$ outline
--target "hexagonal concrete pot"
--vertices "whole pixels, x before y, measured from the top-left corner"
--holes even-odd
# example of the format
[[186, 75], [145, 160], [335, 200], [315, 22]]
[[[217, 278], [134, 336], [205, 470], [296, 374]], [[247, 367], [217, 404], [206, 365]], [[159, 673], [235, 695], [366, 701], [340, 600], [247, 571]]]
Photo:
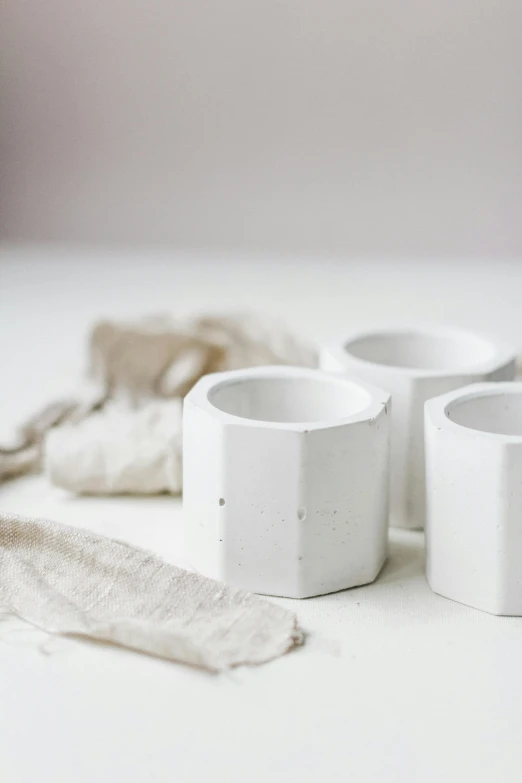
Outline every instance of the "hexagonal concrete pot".
[[389, 394], [363, 383], [356, 383], [314, 370], [286, 367], [264, 367], [209, 375], [199, 381], [185, 399], [183, 436], [185, 544], [188, 562], [205, 575], [254, 592], [299, 598], [331, 592], [374, 581], [382, 566], [387, 552], [389, 424]]
[[427, 575], [430, 586], [438, 594], [470, 606], [498, 615], [522, 615], [522, 383], [494, 383], [473, 385], [428, 401], [425, 408], [427, 492]]
[[392, 396], [391, 484], [390, 491], [390, 525], [407, 528], [423, 528], [425, 520], [424, 441], [423, 429], [424, 403], [428, 399], [475, 382], [513, 380], [515, 371], [515, 352], [512, 348], [483, 337], [460, 330], [441, 327], [415, 327], [378, 329], [345, 337], [324, 346], [321, 353], [321, 367], [329, 372], [344, 373], [353, 378], [361, 378], [390, 392]]

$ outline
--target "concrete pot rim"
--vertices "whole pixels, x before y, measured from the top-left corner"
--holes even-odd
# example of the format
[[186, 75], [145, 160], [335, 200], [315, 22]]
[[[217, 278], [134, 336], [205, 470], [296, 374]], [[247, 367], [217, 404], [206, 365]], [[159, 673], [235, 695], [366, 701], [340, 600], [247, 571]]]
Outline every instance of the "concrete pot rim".
[[[207, 375], [200, 379], [186, 397], [184, 404], [195, 404], [214, 418], [219, 418], [222, 422], [247, 427], [292, 431], [303, 433], [316, 430], [322, 430], [376, 419], [390, 403], [390, 393], [358, 379], [354, 380], [314, 369], [279, 365], [270, 365], [238, 370], [226, 371]], [[368, 404], [350, 415], [309, 421], [275, 421], [248, 418], [226, 412], [212, 403], [211, 398], [218, 390], [231, 385], [239, 384], [256, 379], [263, 380], [297, 379], [310, 380], [323, 384], [365, 393], [368, 398]]]
[[438, 429], [443, 429], [452, 432], [455, 436], [488, 441], [500, 445], [507, 444], [522, 445], [522, 434], [509, 434], [497, 433], [475, 428], [461, 424], [451, 419], [449, 415], [457, 406], [477, 398], [498, 397], [515, 394], [520, 396], [522, 404], [522, 382], [510, 381], [506, 382], [489, 382], [472, 384], [428, 400], [425, 404], [425, 414]]
[[[472, 380], [477, 375], [487, 374], [516, 359], [517, 353], [512, 346], [485, 333], [478, 333], [471, 330], [435, 324], [390, 323], [382, 325], [376, 325], [363, 330], [358, 330], [326, 343], [325, 347], [341, 364], [349, 361], [355, 372], [358, 364], [362, 367], [378, 369], [380, 373], [388, 373], [392, 376], [402, 375], [406, 378], [414, 379], [463, 377]], [[443, 368], [417, 367], [373, 361], [358, 356], [346, 348], [350, 345], [365, 339], [382, 337], [389, 338], [394, 336], [401, 338], [408, 336], [417, 336], [424, 339], [443, 338], [462, 341], [469, 340], [477, 344], [481, 341], [488, 354], [485, 358], [466, 365]]]

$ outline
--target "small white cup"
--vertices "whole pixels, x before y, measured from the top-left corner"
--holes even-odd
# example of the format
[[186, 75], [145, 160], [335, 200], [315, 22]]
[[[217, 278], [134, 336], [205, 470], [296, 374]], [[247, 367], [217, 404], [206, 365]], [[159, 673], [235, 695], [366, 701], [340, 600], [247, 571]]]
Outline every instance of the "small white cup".
[[261, 593], [300, 598], [336, 591], [373, 581], [380, 571], [387, 552], [389, 466], [389, 394], [366, 384], [303, 368], [264, 367], [240, 371], [231, 371], [205, 376], [193, 388], [184, 401], [183, 446], [183, 494], [186, 558], [201, 573], [243, 589]]
[[423, 528], [425, 519], [425, 497], [423, 411], [425, 401], [433, 397], [475, 382], [513, 380], [515, 372], [515, 351], [509, 347], [478, 335], [460, 330], [441, 327], [385, 328], [349, 335], [324, 346], [321, 352], [321, 368], [327, 371], [346, 374], [350, 377], [363, 379], [390, 392], [392, 396], [392, 420], [390, 510], [390, 525], [407, 528]]
[[427, 523], [426, 527], [427, 575], [430, 586], [438, 594], [473, 607], [498, 615], [522, 615], [522, 383], [494, 383], [473, 385], [428, 401], [425, 410], [427, 490]]

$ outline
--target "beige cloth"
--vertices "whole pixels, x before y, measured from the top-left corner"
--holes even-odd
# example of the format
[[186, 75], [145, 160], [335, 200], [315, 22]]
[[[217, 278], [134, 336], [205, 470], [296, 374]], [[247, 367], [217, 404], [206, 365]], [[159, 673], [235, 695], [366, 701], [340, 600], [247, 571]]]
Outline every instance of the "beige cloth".
[[44, 470], [51, 483], [79, 494], [136, 494], [145, 495], [165, 492], [180, 494], [182, 486], [182, 404], [180, 399], [152, 400], [134, 408], [125, 403], [111, 401], [79, 422], [67, 422], [48, 431], [44, 443]]
[[[11, 447], [0, 450], [0, 480], [42, 468], [42, 457], [51, 482], [73, 491], [99, 494], [181, 492], [181, 399], [203, 373], [262, 364], [315, 364], [315, 355], [276, 327], [266, 327], [251, 319], [239, 316], [184, 320], [150, 319], [131, 324], [101, 323], [94, 328], [90, 339], [89, 375], [78, 394], [46, 407], [27, 422]], [[264, 600], [168, 564], [152, 554], [95, 534], [40, 520], [25, 519], [0, 513], [0, 606], [48, 632], [92, 637], [217, 672], [241, 664], [259, 664], [284, 654], [303, 640], [293, 614]]]
[[303, 641], [292, 613], [267, 601], [165, 563], [153, 554], [96, 534], [46, 521], [24, 518], [9, 514], [0, 514], [0, 605], [38, 627], [50, 632], [90, 637], [217, 672], [241, 664], [260, 664], [282, 655]]
[[150, 494], [162, 492], [179, 493], [181, 489], [181, 399], [203, 374], [258, 365], [275, 364], [316, 365], [316, 353], [290, 335], [278, 325], [264, 322], [248, 316], [208, 316], [184, 319], [150, 318], [131, 323], [101, 322], [93, 328], [90, 339], [88, 376], [79, 394], [48, 406], [24, 426], [14, 447], [0, 450], [0, 478], [5, 480], [29, 471], [43, 468], [53, 484], [77, 493], [106, 494]]

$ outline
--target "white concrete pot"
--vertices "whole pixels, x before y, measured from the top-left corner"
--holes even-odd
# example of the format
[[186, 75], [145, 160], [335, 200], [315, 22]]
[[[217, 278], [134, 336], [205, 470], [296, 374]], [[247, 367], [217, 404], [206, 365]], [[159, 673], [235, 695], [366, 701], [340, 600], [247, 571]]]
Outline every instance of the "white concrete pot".
[[253, 592], [300, 598], [341, 590], [373, 581], [383, 565], [387, 548], [389, 436], [389, 394], [371, 386], [308, 369], [285, 367], [263, 367], [248, 370], [218, 373], [201, 378], [185, 399], [183, 433], [185, 543], [187, 560], [203, 574]]
[[473, 385], [426, 402], [425, 424], [426, 429], [427, 509], [427, 577], [432, 589], [443, 596], [494, 614], [505, 615], [522, 615], [522, 383], [502, 383]]
[[390, 392], [392, 396], [392, 451], [390, 501], [390, 525], [408, 528], [424, 528], [425, 504], [423, 409], [425, 400], [477, 381], [491, 380], [500, 381], [513, 379], [515, 370], [515, 352], [510, 348], [479, 336], [458, 330], [443, 328], [417, 328], [413, 329], [384, 329], [350, 335], [323, 347], [321, 355], [321, 369], [357, 378], [361, 378]]

